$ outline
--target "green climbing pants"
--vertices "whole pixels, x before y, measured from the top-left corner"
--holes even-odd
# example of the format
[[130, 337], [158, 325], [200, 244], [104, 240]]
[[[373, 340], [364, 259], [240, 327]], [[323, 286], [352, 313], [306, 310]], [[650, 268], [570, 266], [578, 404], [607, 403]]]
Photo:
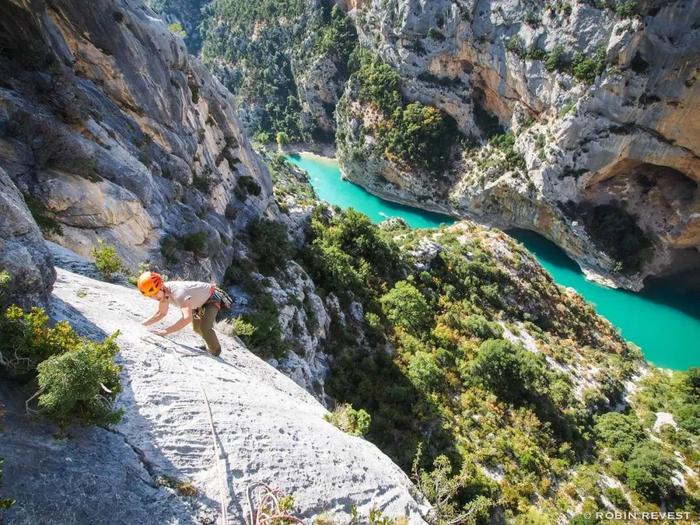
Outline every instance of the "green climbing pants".
[[193, 312], [193, 316], [192, 323], [194, 331], [203, 337], [206, 343], [209, 353], [215, 356], [219, 355], [221, 351], [221, 347], [219, 341], [213, 328], [216, 320], [218, 309], [215, 304], [211, 303], [203, 306], [197, 309]]

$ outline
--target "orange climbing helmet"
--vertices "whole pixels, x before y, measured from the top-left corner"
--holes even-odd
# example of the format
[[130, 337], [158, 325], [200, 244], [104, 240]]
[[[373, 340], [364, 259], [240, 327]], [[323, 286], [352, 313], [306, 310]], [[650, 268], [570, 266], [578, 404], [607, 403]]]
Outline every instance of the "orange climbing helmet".
[[139, 277], [137, 285], [141, 293], [149, 297], [155, 296], [161, 289], [163, 285], [163, 280], [161, 276], [154, 272], [146, 271]]

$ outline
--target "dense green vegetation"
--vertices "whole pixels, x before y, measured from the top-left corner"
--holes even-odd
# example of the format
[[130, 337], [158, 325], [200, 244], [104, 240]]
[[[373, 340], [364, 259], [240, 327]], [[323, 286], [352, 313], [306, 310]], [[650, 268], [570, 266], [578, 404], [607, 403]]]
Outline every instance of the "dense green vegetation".
[[[216, 0], [207, 6], [202, 28], [203, 40], [202, 57], [205, 62], [239, 98], [242, 106], [256, 108], [247, 119], [252, 133], [261, 142], [269, 142], [282, 132], [286, 142], [328, 140], [325, 132], [302, 118], [302, 103], [297, 85], [298, 76], [304, 73], [315, 60], [328, 59], [337, 67], [336, 79], [343, 81], [347, 76], [349, 56], [356, 44], [357, 36], [351, 20], [329, 1], [324, 1], [316, 8], [301, 0], [264, 0], [252, 3], [241, 0]], [[332, 119], [332, 107], [327, 115]]]
[[[440, 230], [410, 230], [398, 224], [376, 227], [363, 214], [318, 206], [312, 213], [305, 244], [274, 252], [280, 241], [252, 249], [252, 262], [260, 256], [295, 259], [309, 272], [320, 296], [338, 296], [344, 316], [331, 312], [330, 333], [325, 349], [334, 356], [325, 389], [339, 404], [369, 414], [366, 436], [413, 476], [422, 492], [435, 503], [436, 523], [449, 523], [460, 518], [472, 523], [486, 523], [495, 515], [516, 523], [555, 523], [557, 519], [585, 523], [585, 512], [615, 508], [694, 510], [698, 505], [699, 487], [687, 476], [685, 489], [670, 481], [681, 469], [673, 451], [680, 451], [686, 464], [696, 469], [700, 373], [678, 374], [664, 383], [644, 381], [626, 413], [611, 412], [642, 359], [638, 349], [623, 342], [615, 330], [576, 295], [557, 287], [525, 250], [502, 235], [466, 224]], [[673, 412], [679, 429], [654, 431], [649, 411]], [[442, 247], [428, 263], [417, 253], [427, 240]], [[377, 84], [392, 85], [392, 72], [380, 66], [373, 71]], [[304, 186], [279, 162], [279, 178]], [[284, 282], [284, 269], [268, 267], [263, 273]], [[348, 312], [361, 304], [363, 321], [352, 321]], [[644, 406], [657, 398], [677, 400], [671, 405]], [[355, 418], [338, 418], [346, 428], [353, 428]], [[383, 102], [391, 103], [391, 92], [377, 89], [377, 96], [390, 95]], [[305, 192], [284, 193], [292, 201]], [[509, 142], [496, 133], [496, 142]]]
[[[400, 78], [397, 72], [378, 57], [358, 47], [349, 61], [354, 72], [350, 78], [357, 86], [359, 101], [372, 106], [381, 113], [381, 117], [372, 129], [378, 152], [403, 165], [408, 169], [416, 167], [435, 173], [439, 173], [446, 168], [452, 154], [452, 147], [458, 134], [456, 124], [452, 118], [439, 109], [416, 102], [404, 104], [400, 89]], [[344, 138], [341, 134], [337, 142], [342, 142]]]
[[0, 374], [17, 379], [35, 393], [31, 398], [36, 404], [32, 410], [54, 421], [64, 430], [73, 423], [104, 425], [118, 422], [121, 417], [121, 411], [113, 409], [112, 404], [120, 390], [119, 367], [112, 362], [118, 350], [115, 333], [100, 344], [77, 335], [67, 321], [61, 321], [51, 327], [47, 314], [39, 307], [27, 312], [16, 306], [11, 306], [0, 313]]

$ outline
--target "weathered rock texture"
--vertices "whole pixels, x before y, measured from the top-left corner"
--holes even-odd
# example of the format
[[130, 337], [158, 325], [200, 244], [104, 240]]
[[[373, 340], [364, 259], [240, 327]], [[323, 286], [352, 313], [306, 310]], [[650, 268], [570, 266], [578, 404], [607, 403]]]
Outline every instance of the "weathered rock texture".
[[37, 304], [45, 304], [55, 279], [52, 258], [45, 245], [40, 231], [30, 213], [22, 196], [4, 171], [0, 167], [0, 271], [8, 272], [10, 280], [0, 292], [0, 309], [11, 301], [26, 307]]
[[[230, 524], [244, 523], [246, 486], [263, 481], [295, 497], [297, 511], [308, 519], [324, 513], [347, 521], [353, 503], [365, 515], [374, 505], [388, 516], [409, 516], [409, 523], [424, 523], [421, 514], [428, 510], [412, 497], [413, 488], [406, 475], [371, 443], [345, 434], [324, 420], [325, 409], [300, 387], [246, 350], [239, 342], [222, 335], [223, 354], [216, 359], [192, 347], [199, 341], [191, 330], [164, 339], [152, 335], [138, 323], [154, 309], [154, 304], [127, 288], [101, 282], [59, 269], [52, 304], [53, 315], [69, 320], [78, 330], [99, 338], [118, 330], [123, 391], [117, 404], [126, 411], [122, 422], [111, 429], [73, 429], [70, 440], [54, 440], [51, 427], [25, 418], [23, 397], [5, 384], [0, 391], [7, 410], [4, 433], [0, 433], [0, 449], [5, 459], [3, 494], [18, 501], [5, 515], [8, 524], [51, 523], [212, 523], [218, 518], [220, 499], [224, 497]], [[192, 481], [198, 496], [187, 498], [170, 489], [157, 487], [158, 477]], [[210, 406], [219, 446], [224, 451], [219, 474], [207, 407], [200, 387], [205, 390]]]
[[[365, 132], [372, 111], [358, 103], [350, 84], [337, 117], [343, 139], [338, 145], [343, 170], [350, 179], [387, 198], [460, 216], [470, 216], [503, 227], [521, 227], [535, 230], [559, 244], [585, 268], [624, 287], [639, 289], [646, 276], [700, 268], [700, 118], [700, 28], [697, 21], [700, 2], [639, 1], [636, 15], [625, 18], [609, 9], [596, 9], [591, 2], [575, 1], [552, 4], [506, 0], [492, 1], [402, 0], [390, 3], [373, 0], [356, 11], [360, 41], [400, 73], [404, 98], [438, 107], [455, 119], [462, 133], [479, 141], [482, 147], [459, 154], [455, 170], [440, 181], [419, 170], [404, 170], [373, 150], [371, 136]], [[614, 272], [616, 264], [581, 211], [605, 205], [628, 212], [653, 246], [640, 266], [622, 274]], [[485, 145], [484, 114], [518, 135], [514, 149], [525, 156], [526, 168], [520, 172], [495, 168], [488, 161], [498, 155]], [[571, 68], [547, 69], [545, 61], [527, 58], [532, 50], [552, 51], [559, 45], [565, 62], [579, 53], [592, 59], [600, 49], [607, 67], [591, 86], [574, 78]]]
[[182, 40], [171, 33], [152, 11], [139, 2], [120, 0], [75, 1], [14, 0], [0, 4], [0, 164], [21, 192], [32, 197], [35, 212], [47, 217], [54, 227], [44, 232], [57, 242], [87, 256], [99, 238], [113, 244], [132, 267], [145, 260], [164, 264], [163, 252], [170, 255], [169, 274], [203, 278], [220, 278], [230, 261], [237, 232], [268, 207], [271, 185], [268, 173], [241, 133], [229, 93], [188, 53]]

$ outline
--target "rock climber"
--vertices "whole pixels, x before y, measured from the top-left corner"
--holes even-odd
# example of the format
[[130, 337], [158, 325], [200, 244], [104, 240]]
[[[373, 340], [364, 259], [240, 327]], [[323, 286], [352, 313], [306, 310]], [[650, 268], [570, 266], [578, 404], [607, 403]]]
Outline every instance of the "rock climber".
[[194, 281], [172, 281], [164, 282], [162, 277], [157, 273], [148, 271], [143, 273], [138, 280], [137, 286], [142, 294], [159, 302], [158, 310], [153, 316], [143, 322], [143, 326], [149, 326], [163, 319], [167, 314], [170, 304], [180, 308], [182, 314], [182, 318], [167, 328], [161, 329], [153, 328], [149, 330], [156, 335], [163, 336], [179, 331], [191, 323], [193, 328], [205, 341], [208, 352], [215, 357], [221, 353], [221, 346], [213, 328], [218, 313], [222, 306], [229, 307], [231, 298], [222, 290], [212, 284]]

